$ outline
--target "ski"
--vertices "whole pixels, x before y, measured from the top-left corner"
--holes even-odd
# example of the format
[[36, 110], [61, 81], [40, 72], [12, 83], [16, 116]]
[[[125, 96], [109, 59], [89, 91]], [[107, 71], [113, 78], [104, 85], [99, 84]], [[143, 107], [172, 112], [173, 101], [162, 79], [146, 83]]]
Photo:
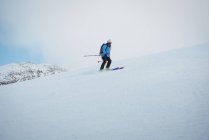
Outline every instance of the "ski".
[[116, 68], [109, 69], [99, 70], [100, 72], [109, 71], [113, 71], [123, 69], [126, 67], [114, 67]]
[[123, 68], [125, 67], [117, 67], [112, 69], [110, 69], [114, 71], [115, 70], [125, 69]]

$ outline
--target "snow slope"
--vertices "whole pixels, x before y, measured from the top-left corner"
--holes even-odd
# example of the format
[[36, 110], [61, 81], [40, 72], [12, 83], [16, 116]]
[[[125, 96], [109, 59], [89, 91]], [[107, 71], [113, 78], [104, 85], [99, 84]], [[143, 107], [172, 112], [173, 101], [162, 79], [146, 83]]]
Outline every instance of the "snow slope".
[[209, 46], [199, 46], [181, 49], [168, 52], [116, 62], [111, 67], [124, 65], [125, 69], [116, 71], [98, 72], [99, 66], [65, 73], [57, 75], [9, 85], [0, 87], [0, 139], [3, 140], [209, 140], [209, 134]]

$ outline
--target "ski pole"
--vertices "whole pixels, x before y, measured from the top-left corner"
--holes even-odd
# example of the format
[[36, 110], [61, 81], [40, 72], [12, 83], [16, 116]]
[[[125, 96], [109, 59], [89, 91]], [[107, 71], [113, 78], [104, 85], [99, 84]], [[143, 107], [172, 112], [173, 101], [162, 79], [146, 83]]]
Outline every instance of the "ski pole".
[[96, 56], [101, 56], [99, 55], [84, 55], [84, 57]]

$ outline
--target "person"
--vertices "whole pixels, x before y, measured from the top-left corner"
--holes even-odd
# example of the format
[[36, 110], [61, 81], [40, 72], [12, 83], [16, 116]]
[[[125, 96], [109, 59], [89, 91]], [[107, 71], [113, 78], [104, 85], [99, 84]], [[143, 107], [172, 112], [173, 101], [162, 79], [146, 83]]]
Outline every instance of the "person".
[[100, 70], [103, 70], [106, 63], [107, 61], [106, 69], [109, 69], [112, 61], [110, 57], [110, 54], [112, 41], [110, 39], [106, 42], [108, 43], [105, 43], [101, 46], [100, 51], [100, 56], [101, 56], [103, 61], [101, 65]]

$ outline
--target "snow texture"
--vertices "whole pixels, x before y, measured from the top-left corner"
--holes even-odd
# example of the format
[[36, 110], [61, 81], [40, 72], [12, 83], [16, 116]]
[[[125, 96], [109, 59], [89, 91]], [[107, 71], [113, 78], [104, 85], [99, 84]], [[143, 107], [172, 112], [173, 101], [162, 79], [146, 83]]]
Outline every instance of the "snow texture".
[[114, 62], [111, 67], [121, 66], [125, 66], [125, 69], [114, 71], [98, 72], [99, 66], [66, 72], [61, 74], [8, 85], [0, 87], [0, 139], [3, 140], [208, 140], [209, 138], [209, 50], [209, 46], [197, 46], [137, 58]]

